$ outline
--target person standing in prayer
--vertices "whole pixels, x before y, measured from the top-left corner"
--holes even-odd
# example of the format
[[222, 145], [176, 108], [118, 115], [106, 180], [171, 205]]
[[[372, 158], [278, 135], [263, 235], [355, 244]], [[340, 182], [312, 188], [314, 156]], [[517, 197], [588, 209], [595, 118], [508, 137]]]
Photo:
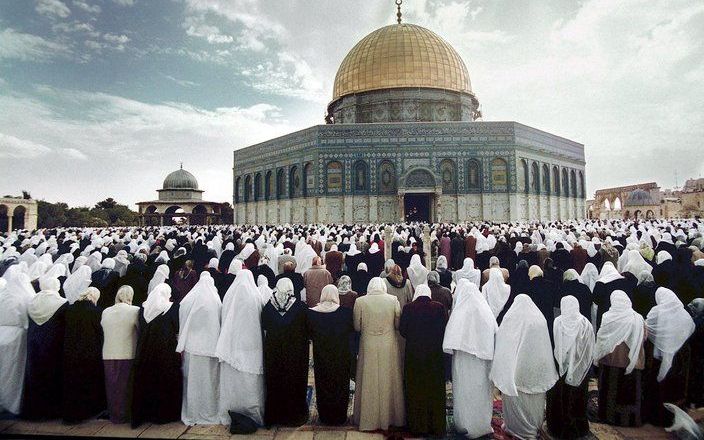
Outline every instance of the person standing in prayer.
[[498, 329], [493, 313], [476, 285], [467, 279], [461, 279], [456, 287], [454, 308], [446, 327], [443, 342], [443, 350], [452, 356], [452, 367], [453, 411], [455, 427], [458, 434], [463, 434], [470, 438], [477, 438], [493, 433], [491, 423], [493, 407], [492, 387], [489, 377], [494, 351], [495, 335]]
[[5, 279], [0, 277], [0, 354], [0, 384], [0, 412], [6, 411], [16, 415], [20, 413], [22, 393], [27, 355], [27, 329], [29, 324], [27, 312], [28, 306], [35, 294], [27, 275], [20, 272], [16, 272]]
[[132, 305], [134, 290], [129, 286], [121, 286], [116, 295], [115, 304], [103, 311], [101, 321], [104, 338], [102, 351], [108, 412], [112, 423], [127, 423], [129, 419], [129, 413], [131, 408], [132, 368], [136, 350], [139, 319], [139, 307]]
[[237, 276], [225, 295], [222, 308], [221, 330], [215, 352], [220, 361], [220, 393], [219, 416], [221, 424], [230, 425], [232, 422], [230, 412], [246, 416], [259, 426], [263, 426], [265, 392], [261, 316], [263, 305], [261, 294], [250, 270], [243, 269], [238, 271]]
[[65, 324], [66, 320], [65, 316], [68, 305], [67, 300], [59, 295], [60, 283], [57, 278], [40, 278], [40, 291], [30, 301], [28, 307], [29, 322], [27, 336], [27, 355], [21, 413], [22, 418], [30, 420], [53, 419], [61, 416], [61, 411], [63, 384], [63, 359]]
[[599, 398], [598, 402], [599, 420], [612, 425], [623, 426], [641, 426], [642, 374], [645, 363], [643, 344], [647, 335], [643, 318], [632, 309], [631, 302], [625, 292], [618, 290], [611, 294], [609, 310], [603, 315], [601, 325], [598, 329], [594, 357], [595, 365], [599, 365]]
[[413, 294], [410, 281], [405, 279], [404, 278], [401, 269], [397, 264], [391, 270], [387, 277], [383, 279], [385, 284], [386, 292], [387, 293], [394, 296], [398, 299], [401, 309], [408, 303], [412, 302]]
[[382, 429], [386, 430], [391, 426], [405, 426], [405, 409], [402, 371], [403, 365], [399, 337], [397, 332], [401, 313], [399, 302], [395, 297], [386, 293], [385, 285], [380, 278], [374, 278], [370, 281], [367, 295], [357, 299], [353, 313], [354, 328], [361, 333], [360, 351], [357, 365], [356, 382], [356, 392], [354, 402], [354, 422], [363, 431]]
[[578, 272], [576, 273], [582, 273], [583, 270], [588, 261], [588, 254], [586, 250], [582, 247], [580, 243], [575, 243], [572, 250], [570, 252], [569, 250], [572, 261], [572, 268]]
[[561, 285], [559, 294], [560, 298], [564, 298], [568, 296], [571, 296], [578, 300], [580, 313], [587, 319], [591, 321], [592, 294], [588, 286], [582, 283], [576, 269], [569, 269], [563, 273], [563, 281]]
[[576, 439], [589, 435], [589, 422], [587, 418], [588, 388], [589, 379], [587, 375], [592, 364], [595, 341], [594, 330], [589, 320], [581, 314], [579, 301], [574, 296], [563, 296], [560, 303], [561, 315], [554, 320], [554, 355], [557, 362], [560, 378], [554, 387], [547, 392], [546, 420], [549, 432], [555, 437], [562, 439]]
[[91, 269], [87, 266], [84, 265], [79, 268], [67, 278], [63, 285], [63, 289], [65, 294], [65, 298], [68, 300], [69, 304], [75, 303], [78, 299], [86, 290], [90, 285], [92, 281], [91, 276]]
[[306, 304], [310, 307], [316, 306], [320, 300], [321, 291], [324, 286], [334, 283], [332, 276], [322, 263], [321, 257], [314, 257], [312, 266], [303, 274], [303, 278], [306, 292]]
[[98, 301], [98, 307], [102, 310], [114, 304], [115, 295], [119, 286], [119, 273], [114, 270], [115, 264], [115, 260], [111, 258], [105, 258], [101, 264], [101, 268], [93, 273], [92, 276], [91, 287], [97, 288], [100, 292], [100, 298]]
[[179, 307], [179, 331], [176, 352], [183, 353], [183, 402], [181, 412], [181, 419], [184, 424], [190, 426], [197, 424], [219, 424], [219, 361], [215, 356], [215, 351], [220, 332], [220, 324], [222, 304], [213, 279], [209, 272], [205, 271], [200, 274], [200, 279], [181, 301]]
[[183, 383], [180, 354], [176, 352], [179, 328], [179, 305], [170, 302], [171, 288], [162, 282], [150, 292], [140, 314], [139, 333], [134, 368], [134, 380], [132, 410], [132, 426], [136, 427], [145, 422], [162, 424], [181, 420], [181, 410]]
[[656, 300], [655, 295], [658, 288], [650, 271], [642, 271], [638, 276], [638, 283], [634, 289], [632, 297], [633, 309], [646, 318], [651, 309], [656, 305]]
[[451, 240], [447, 233], [444, 233], [442, 237], [440, 238], [439, 243], [439, 254], [444, 257], [445, 257], [449, 264], [453, 263], [452, 262], [452, 257]]
[[629, 302], [632, 291], [635, 286], [630, 281], [619, 274], [612, 262], [607, 261], [603, 264], [600, 275], [595, 285], [593, 293], [593, 301], [597, 306], [597, 331], [601, 324], [603, 314], [610, 308], [610, 299], [613, 292], [619, 290], [625, 293], [629, 296]]
[[149, 270], [145, 263], [146, 263], [147, 256], [143, 253], [137, 252], [128, 267], [124, 278], [120, 282], [124, 285], [132, 287], [134, 293], [132, 303], [135, 306], [139, 307], [146, 300], [149, 281], [148, 274]]
[[426, 284], [429, 271], [422, 263], [421, 258], [419, 254], [414, 254], [411, 258], [409, 266], [407, 270], [409, 280], [413, 289], [422, 284]]
[[309, 359], [308, 335], [306, 331], [307, 321], [307, 305], [295, 298], [292, 284], [289, 280], [283, 279], [278, 282], [269, 302], [262, 308], [261, 325], [264, 332], [264, 369], [266, 388], [265, 425], [300, 426], [308, 420], [308, 407], [306, 399]]
[[431, 271], [428, 275], [427, 285], [431, 291], [431, 300], [441, 303], [445, 307], [445, 311], [449, 313], [452, 307], [453, 299], [450, 289], [443, 287], [440, 283], [440, 278], [439, 274], [435, 271]]
[[353, 290], [358, 293], [358, 296], [362, 296], [366, 294], [368, 285], [372, 277], [368, 270], [366, 263], [359, 263], [356, 268], [356, 271], [351, 274], [352, 286]]
[[509, 271], [505, 268], [501, 268], [499, 258], [493, 255], [489, 260], [489, 268], [482, 271], [481, 276], [481, 285], [478, 287], [483, 287], [488, 281], [490, 276], [490, 272], [493, 268], [500, 270], [503, 277], [504, 282], [509, 282]]
[[334, 282], [336, 282], [340, 276], [342, 269], [343, 260], [344, 256], [343, 256], [342, 252], [338, 251], [337, 245], [332, 245], [329, 251], [325, 252], [325, 264], [326, 268], [331, 274], [333, 278]]
[[451, 244], [452, 266], [453, 270], [459, 269], [465, 257], [465, 243], [463, 237], [458, 233], [452, 233], [451, 236]]
[[370, 247], [365, 256], [365, 261], [367, 265], [369, 273], [373, 277], [378, 277], [382, 273], [384, 265], [384, 254], [377, 243], [372, 243]]
[[405, 339], [404, 377], [407, 421], [411, 433], [435, 436], [444, 436], [446, 431], [446, 420], [445, 371], [442, 344], [448, 314], [444, 305], [431, 299], [431, 289], [426, 285], [419, 285], [416, 289], [413, 301], [404, 307], [400, 319], [399, 332]]
[[505, 280], [501, 271], [499, 268], [494, 267], [494, 268], [489, 269], [489, 279], [482, 287], [481, 292], [495, 317], [496, 319], [504, 308], [511, 294], [511, 286], [505, 283]]
[[304, 280], [303, 276], [299, 273], [295, 272], [295, 262], [286, 262], [283, 266], [283, 272], [278, 275], [275, 279], [276, 283], [282, 279], [290, 279], [294, 287], [294, 295], [297, 300], [301, 300], [301, 292], [305, 287]]
[[186, 296], [199, 280], [197, 272], [193, 268], [193, 260], [186, 260], [178, 271], [176, 272], [172, 282], [174, 295], [172, 297], [173, 302], [178, 304]]
[[529, 267], [529, 275], [530, 281], [528, 287], [528, 295], [542, 313], [546, 320], [551, 341], [553, 336], [554, 309], [559, 303], [557, 296], [557, 287], [543, 276], [543, 271], [536, 265]]
[[454, 272], [453, 275], [455, 282], [458, 283], [460, 279], [465, 278], [476, 285], [479, 289], [480, 285], [481, 272], [479, 269], [475, 269], [473, 259], [469, 257], [464, 259], [462, 268]]
[[285, 267], [286, 263], [292, 263], [293, 269], [291, 269], [295, 271], [296, 265], [296, 261], [295, 257], [291, 253], [291, 249], [283, 248], [283, 254], [279, 256], [278, 261], [278, 272], [279, 276], [285, 271]]
[[314, 367], [316, 403], [321, 423], [328, 425], [341, 425], [347, 421], [347, 413], [349, 401], [349, 389], [351, 354], [349, 341], [354, 333], [351, 308], [341, 306], [340, 301], [339, 290], [333, 285], [324, 286], [321, 296], [321, 303], [309, 310], [307, 321], [309, 336], [313, 343]]
[[687, 388], [691, 351], [688, 340], [695, 330], [695, 323], [675, 293], [669, 289], [661, 287], [656, 290], [656, 304], [647, 315], [646, 324], [648, 341], [645, 346], [646, 356], [646, 365], [643, 384], [643, 421], [656, 426], [671, 426], [674, 416], [662, 404], [667, 402], [686, 410]]
[[105, 381], [102, 357], [103, 337], [103, 331], [100, 323], [102, 310], [96, 306], [101, 293], [96, 287], [89, 287], [84, 293], [79, 296], [78, 300], [69, 306], [66, 312], [65, 334], [63, 360], [63, 394], [62, 415], [64, 423], [73, 424], [83, 421], [102, 412], [106, 407]]
[[436, 262], [436, 271], [439, 275], [440, 279], [440, 285], [448, 289], [451, 289], [451, 284], [453, 280], [453, 272], [448, 269], [448, 264], [446, 258], [443, 256], [439, 256]]
[[704, 298], [697, 298], [688, 305], [688, 311], [692, 317], [695, 324], [695, 331], [689, 342], [691, 348], [690, 369], [688, 388], [688, 403], [696, 407], [700, 407], [704, 405]]
[[558, 381], [546, 319], [528, 295], [518, 294], [513, 304], [504, 317], [496, 335], [496, 344], [490, 378], [502, 394], [505, 430], [511, 435], [523, 439], [535, 439], [544, 418], [546, 393]]
[[356, 292], [352, 290], [352, 282], [350, 277], [346, 275], [342, 275], [339, 279], [337, 283], [338, 288], [339, 300], [341, 306], [350, 309], [348, 310], [353, 310], [355, 302], [358, 296]]

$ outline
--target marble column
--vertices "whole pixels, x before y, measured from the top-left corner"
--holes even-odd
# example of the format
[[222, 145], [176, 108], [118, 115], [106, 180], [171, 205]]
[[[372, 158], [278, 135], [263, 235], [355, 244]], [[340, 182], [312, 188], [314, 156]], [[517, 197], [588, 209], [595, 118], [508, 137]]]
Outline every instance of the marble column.
[[385, 260], [391, 259], [392, 254], [392, 248], [393, 230], [391, 226], [386, 225], [384, 232], [384, 250]]

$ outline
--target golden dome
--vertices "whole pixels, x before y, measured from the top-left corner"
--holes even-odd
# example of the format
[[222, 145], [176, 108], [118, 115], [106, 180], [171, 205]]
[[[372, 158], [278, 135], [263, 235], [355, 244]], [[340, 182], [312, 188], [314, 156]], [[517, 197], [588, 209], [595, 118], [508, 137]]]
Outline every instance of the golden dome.
[[449, 90], [458, 92], [471, 93], [470, 79], [466, 66], [457, 52], [444, 40], [433, 32], [420, 26], [403, 23], [382, 27], [369, 34], [356, 44], [343, 60], [336, 75], [333, 90], [333, 101], [345, 95], [373, 90], [409, 87], [423, 87]]

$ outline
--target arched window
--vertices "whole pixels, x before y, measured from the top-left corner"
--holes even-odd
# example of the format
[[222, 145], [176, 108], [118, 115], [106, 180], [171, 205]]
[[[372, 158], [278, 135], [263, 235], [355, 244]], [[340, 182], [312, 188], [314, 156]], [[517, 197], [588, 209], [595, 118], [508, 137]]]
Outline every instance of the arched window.
[[553, 193], [558, 196], [560, 195], [560, 177], [559, 170], [557, 166], [553, 166]]
[[396, 193], [396, 178], [395, 165], [390, 161], [386, 160], [382, 161], [379, 167], [379, 182], [378, 186], [381, 193]]
[[562, 192], [563, 196], [568, 197], [569, 195], [569, 184], [568, 173], [566, 168], [562, 168], [562, 180], [563, 190]]
[[270, 170], [266, 172], [265, 177], [265, 200], [270, 200], [271, 196], [272, 187], [274, 186], [273, 178], [273, 174], [271, 170]]
[[481, 189], [481, 178], [480, 165], [477, 160], [472, 159], [468, 161], [467, 172], [467, 186], [469, 190], [477, 190]]
[[251, 177], [252, 176], [248, 175], [245, 178], [245, 180], [244, 199], [245, 203], [250, 201], [250, 199], [252, 192], [252, 186]]
[[315, 194], [315, 176], [312, 165], [309, 161], [305, 165], [303, 169], [303, 180], [305, 184], [303, 188], [303, 196], [306, 197]]
[[354, 163], [353, 187], [355, 192], [363, 192], [368, 191], [369, 187], [368, 176], [368, 168], [366, 162], [361, 160]]
[[500, 158], [496, 158], [492, 160], [491, 176], [492, 188], [496, 191], [508, 191], [508, 166], [506, 160]]
[[302, 193], [302, 184], [300, 172], [299, 168], [297, 166], [293, 166], [289, 172], [289, 192], [290, 198], [294, 198], [301, 197]]
[[545, 194], [550, 194], [550, 175], [549, 168], [547, 164], [544, 164], [542, 168], [543, 190]]
[[537, 163], [533, 162], [531, 166], [531, 188], [532, 192], [536, 193], [536, 194], [540, 192], [540, 188], [539, 184], [540, 178], [539, 171], [539, 167]]
[[241, 186], [241, 177], [237, 177], [235, 180], [235, 203], [239, 203], [240, 202]]
[[530, 190], [530, 180], [528, 164], [526, 160], [523, 159], [521, 160], [522, 178], [523, 189], [527, 194]]
[[343, 168], [341, 163], [337, 161], [332, 161], [327, 164], [326, 173], [327, 192], [331, 194], [340, 193], [342, 192], [343, 174]]
[[573, 198], [577, 198], [577, 185], [576, 174], [575, 170], [571, 170], [570, 177], [571, 194]]
[[13, 230], [25, 229], [25, 220], [26, 208], [23, 206], [16, 206], [13, 212]]
[[457, 184], [455, 162], [449, 159], [443, 159], [440, 164], [440, 173], [442, 181], [444, 193], [451, 193], [456, 192]]
[[281, 168], [277, 170], [276, 181], [276, 195], [277, 199], [282, 199], [286, 197], [286, 189], [284, 172], [285, 171]]
[[261, 198], [261, 176], [260, 172], [255, 174], [254, 183], [254, 201], [259, 201]]

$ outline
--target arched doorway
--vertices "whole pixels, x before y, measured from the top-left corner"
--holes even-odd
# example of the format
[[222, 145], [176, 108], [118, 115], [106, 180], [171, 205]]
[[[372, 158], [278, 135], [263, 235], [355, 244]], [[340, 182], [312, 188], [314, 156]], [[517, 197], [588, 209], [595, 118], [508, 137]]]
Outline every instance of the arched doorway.
[[191, 219], [189, 224], [198, 225], [203, 225], [207, 224], [207, 208], [203, 205], [198, 205], [193, 208], [192, 213]]
[[436, 188], [436, 178], [428, 169], [421, 168], [413, 170], [403, 179], [402, 184], [404, 189], [403, 196], [403, 205], [404, 221], [409, 222], [432, 222], [435, 215], [434, 205], [436, 193], [442, 191], [442, 188]]
[[5, 205], [0, 205], [0, 233], [7, 232], [8, 230], [9, 223], [8, 218], [8, 207]]
[[144, 215], [144, 222], [145, 226], [160, 226], [159, 214], [155, 205], [151, 205], [146, 208]]
[[13, 217], [12, 226], [13, 230], [24, 229], [25, 227], [25, 220], [26, 208], [23, 206], [16, 206], [13, 213]]
[[185, 214], [185, 211], [179, 206], [171, 206], [165, 210], [164, 215], [164, 226], [170, 226], [180, 224], [187, 223], [187, 217], [179, 214]]

